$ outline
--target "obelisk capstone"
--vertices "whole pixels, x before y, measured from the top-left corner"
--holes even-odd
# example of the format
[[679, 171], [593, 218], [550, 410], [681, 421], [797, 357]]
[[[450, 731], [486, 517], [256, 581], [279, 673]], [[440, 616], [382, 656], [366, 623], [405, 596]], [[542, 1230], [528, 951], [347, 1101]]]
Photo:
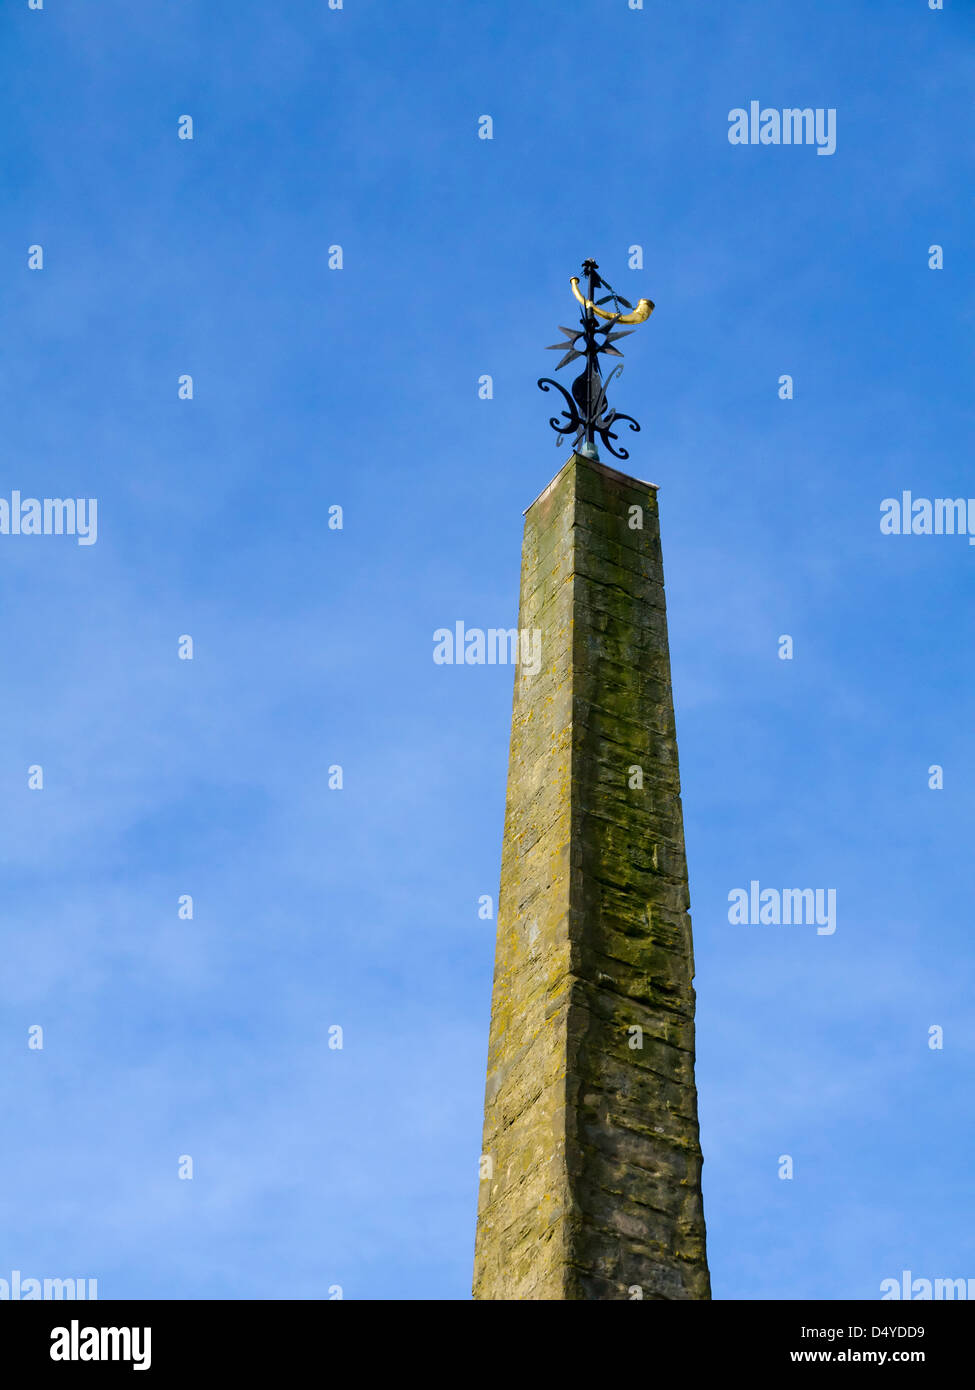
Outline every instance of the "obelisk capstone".
[[693, 956], [656, 488], [576, 452], [525, 514], [519, 627], [541, 633], [541, 664], [516, 667], [487, 1076], [473, 1293], [477, 1300], [709, 1299], [695, 1077]]

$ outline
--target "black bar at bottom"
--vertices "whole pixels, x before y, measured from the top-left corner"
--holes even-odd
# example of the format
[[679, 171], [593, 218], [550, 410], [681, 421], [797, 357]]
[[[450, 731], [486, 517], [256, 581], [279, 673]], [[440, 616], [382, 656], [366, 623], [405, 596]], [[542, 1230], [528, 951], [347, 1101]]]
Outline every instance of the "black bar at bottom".
[[125, 1301], [0, 1303], [0, 1333], [5, 1367], [17, 1369], [8, 1384], [29, 1384], [25, 1377], [42, 1374], [42, 1384], [69, 1384], [76, 1376], [136, 1373], [175, 1385], [196, 1372], [256, 1377], [264, 1370], [312, 1369], [325, 1381], [333, 1369], [346, 1379], [357, 1370], [371, 1383], [386, 1362], [397, 1379], [425, 1370], [444, 1380], [480, 1378], [490, 1363], [506, 1362], [513, 1379], [558, 1361], [557, 1335], [566, 1327], [565, 1354], [598, 1364], [612, 1350], [612, 1380], [628, 1373], [627, 1362], [649, 1374], [679, 1362], [690, 1372], [700, 1360], [746, 1374], [756, 1367], [785, 1373], [795, 1366], [867, 1366], [913, 1370], [966, 1368], [974, 1326], [969, 1303], [913, 1301], [910, 1310], [897, 1301], [781, 1301], [647, 1302], [599, 1315], [592, 1324], [562, 1324], [557, 1311], [505, 1315], [498, 1305], [470, 1304], [461, 1319], [460, 1303], [442, 1304], [429, 1320], [423, 1302], [315, 1301]]

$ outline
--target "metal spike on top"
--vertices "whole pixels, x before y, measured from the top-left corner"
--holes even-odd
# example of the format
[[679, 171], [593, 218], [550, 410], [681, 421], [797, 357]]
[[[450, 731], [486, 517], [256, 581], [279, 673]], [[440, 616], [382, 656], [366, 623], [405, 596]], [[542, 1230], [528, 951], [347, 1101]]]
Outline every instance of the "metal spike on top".
[[[579, 277], [571, 277], [570, 284], [573, 294], [583, 309], [578, 329], [559, 326], [565, 340], [547, 347], [564, 353], [555, 370], [578, 358], [585, 358], [585, 368], [571, 384], [571, 394], [559, 383], [549, 378], [539, 378], [538, 385], [544, 392], [554, 387], [562, 396], [567, 406], [558, 417], [552, 417], [549, 423], [558, 433], [557, 445], [561, 446], [564, 436], [572, 435], [575, 452], [599, 460], [596, 436], [614, 457], [624, 460], [629, 457], [627, 450], [612, 443], [619, 438], [612, 428], [617, 422], [625, 421], [633, 432], [641, 428], [632, 417], [617, 412], [607, 404], [606, 390], [613, 377], [622, 374], [622, 366], [615, 367], [603, 382], [598, 361], [600, 353], [622, 358], [623, 354], [611, 344], [633, 331], [611, 331], [618, 325], [643, 323], [655, 309], [652, 301], [642, 298], [635, 309], [598, 275], [598, 264], [590, 258], [582, 264], [588, 284], [586, 297], [579, 291]], [[608, 292], [598, 300], [595, 293], [601, 289]], [[611, 300], [614, 306], [612, 312], [604, 308]]]

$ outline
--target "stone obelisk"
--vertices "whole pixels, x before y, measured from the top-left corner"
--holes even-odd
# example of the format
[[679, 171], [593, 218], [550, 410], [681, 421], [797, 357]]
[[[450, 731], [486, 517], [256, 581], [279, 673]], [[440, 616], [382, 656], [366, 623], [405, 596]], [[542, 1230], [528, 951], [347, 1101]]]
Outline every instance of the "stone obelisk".
[[516, 669], [493, 993], [473, 1292], [477, 1300], [709, 1299], [694, 1063], [694, 968], [656, 489], [577, 452], [525, 513], [519, 627], [541, 632], [541, 666]]

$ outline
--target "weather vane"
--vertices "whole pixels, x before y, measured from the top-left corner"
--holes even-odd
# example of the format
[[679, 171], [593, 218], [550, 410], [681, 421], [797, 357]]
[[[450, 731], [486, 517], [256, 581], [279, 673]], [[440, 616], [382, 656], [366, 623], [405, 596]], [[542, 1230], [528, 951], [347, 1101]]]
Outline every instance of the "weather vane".
[[[601, 376], [598, 359], [600, 353], [622, 358], [623, 354], [611, 344], [633, 331], [611, 331], [619, 324], [638, 324], [647, 321], [655, 306], [649, 299], [640, 299], [635, 309], [598, 275], [598, 263], [588, 258], [582, 265], [588, 280], [587, 297], [579, 291], [579, 277], [572, 277], [570, 283], [574, 297], [583, 307], [579, 329], [559, 326], [566, 339], [558, 344], [550, 345], [548, 350], [567, 350], [555, 370], [580, 357], [585, 357], [585, 369], [571, 384], [571, 394], [559, 383], [549, 378], [538, 379], [538, 387], [547, 392], [551, 386], [561, 393], [567, 407], [559, 417], [552, 417], [549, 423], [558, 433], [557, 445], [561, 446], [564, 437], [574, 433], [573, 446], [578, 453], [598, 460], [596, 435], [614, 457], [625, 460], [630, 456], [624, 447], [615, 448], [612, 441], [619, 439], [612, 426], [619, 421], [626, 421], [632, 431], [639, 431], [641, 426], [631, 417], [607, 406], [606, 390], [613, 377], [622, 374], [622, 365], [615, 367], [604, 382]], [[608, 291], [602, 298], [595, 298], [598, 289]], [[602, 308], [611, 301], [614, 307], [612, 312]]]

